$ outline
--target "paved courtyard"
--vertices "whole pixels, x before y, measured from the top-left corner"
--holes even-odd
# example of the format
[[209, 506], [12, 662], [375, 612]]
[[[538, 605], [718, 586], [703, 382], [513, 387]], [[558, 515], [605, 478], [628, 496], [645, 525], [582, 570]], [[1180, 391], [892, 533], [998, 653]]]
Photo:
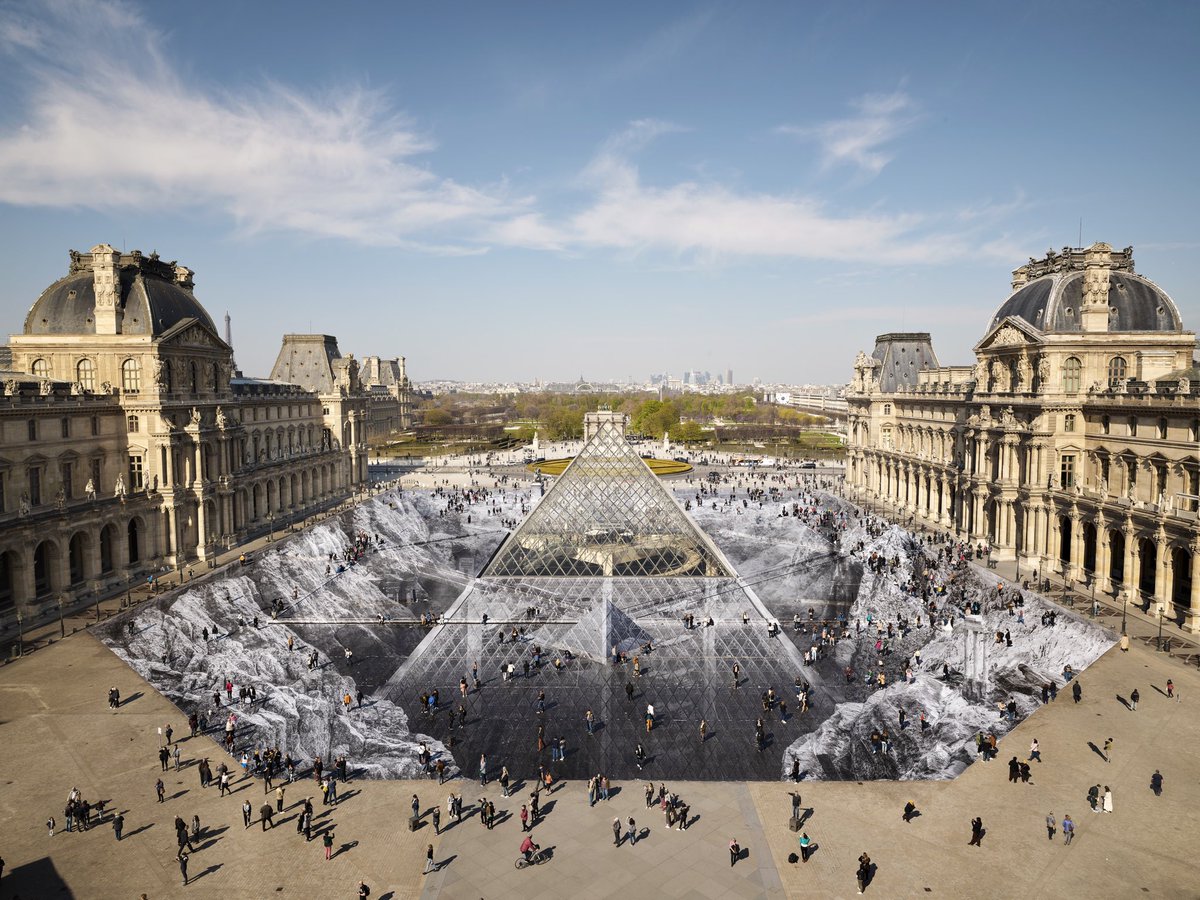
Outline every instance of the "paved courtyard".
[[[231, 797], [200, 789], [195, 767], [197, 757], [223, 758], [207, 737], [182, 741], [183, 770], [165, 774], [166, 803], [154, 800], [159, 727], [171, 722], [178, 736], [187, 732], [180, 713], [89, 634], [81, 633], [0, 669], [0, 817], [0, 854], [5, 860], [0, 897], [354, 897], [361, 878], [379, 898], [852, 896], [856, 859], [865, 849], [877, 867], [868, 896], [997, 896], [1200, 897], [1197, 868], [1184, 842], [1200, 827], [1200, 766], [1193, 751], [1200, 737], [1200, 677], [1175, 659], [1153, 651], [1150, 623], [1133, 620], [1133, 648], [1125, 655], [1115, 648], [1082, 675], [1083, 700], [1075, 706], [1066, 692], [1018, 726], [1001, 744], [997, 762], [975, 765], [954, 782], [819, 782], [800, 785], [808, 833], [819, 848], [807, 865], [787, 863], [796, 839], [786, 828], [793, 786], [768, 782], [670, 782], [692, 810], [688, 831], [666, 831], [661, 813], [645, 810], [641, 783], [620, 781], [611, 799], [589, 810], [583, 783], [571, 780], [541, 802], [545, 820], [534, 830], [538, 843], [555, 851], [548, 864], [519, 872], [513, 866], [521, 836], [516, 814], [528, 786], [506, 801], [495, 784], [352, 780], [336, 808], [323, 808], [311, 780], [287, 787], [284, 815], [264, 834], [257, 820], [262, 784], [242, 780]], [[415, 834], [405, 823], [414, 791], [425, 809], [444, 802], [449, 791], [461, 793], [469, 812], [481, 795], [495, 801], [500, 821], [490, 833], [471, 817], [435, 836], [427, 815]], [[125, 839], [117, 843], [108, 822], [85, 833], [62, 834], [65, 798], [72, 787], [125, 818]], [[192, 884], [182, 887], [171, 820], [199, 816], [205, 833], [188, 866]], [[335, 856], [326, 863], [319, 839], [307, 844], [295, 831], [296, 802], [315, 797], [318, 830], [333, 829]], [[1035, 736], [1044, 756], [1029, 785], [1008, 783], [1006, 762], [1014, 754], [1024, 759]], [[1050, 812], [1079, 822], [1074, 845], [1047, 840], [1043, 819]], [[612, 847], [612, 817], [634, 817], [644, 836], [635, 846]], [[1112, 786], [1115, 812], [1093, 815], [1084, 795], [1094, 783]], [[981, 848], [968, 846], [971, 817], [979, 815], [987, 830]], [[441, 870], [422, 877], [425, 846], [432, 842]], [[106, 708], [108, 686], [119, 686], [124, 702], [117, 712]], [[736, 837], [747, 853], [731, 868], [727, 846]], [[908, 825], [901, 821], [901, 809], [911, 799], [922, 814]], [[239, 807], [249, 797], [256, 823], [243, 829]], [[1157, 768], [1165, 778], [1162, 796], [1152, 794], [1149, 781]], [[1171, 677], [1184, 699], [1170, 702], [1162, 691]], [[1123, 704], [1136, 686], [1142, 698], [1136, 713]], [[1093, 748], [1114, 739], [1111, 763]], [[59, 833], [48, 838], [45, 821], [55, 815]]]

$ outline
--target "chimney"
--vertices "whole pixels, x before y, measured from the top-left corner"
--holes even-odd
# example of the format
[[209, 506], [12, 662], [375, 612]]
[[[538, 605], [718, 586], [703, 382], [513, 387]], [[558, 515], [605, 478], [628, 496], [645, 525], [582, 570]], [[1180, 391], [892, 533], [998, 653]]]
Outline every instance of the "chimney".
[[95, 305], [95, 331], [97, 335], [114, 335], [121, 332], [123, 312], [120, 302], [120, 254], [109, 244], [101, 244], [92, 248], [91, 252]]
[[1029, 277], [1029, 266], [1022, 266], [1012, 271], [1012, 278], [1011, 287], [1013, 292], [1015, 292], [1028, 283]]
[[1112, 249], [1109, 244], [1097, 242], [1084, 252], [1085, 270], [1083, 278], [1083, 299], [1080, 314], [1081, 325], [1084, 332], [1107, 332], [1109, 328], [1109, 305], [1108, 301], [1112, 256]]

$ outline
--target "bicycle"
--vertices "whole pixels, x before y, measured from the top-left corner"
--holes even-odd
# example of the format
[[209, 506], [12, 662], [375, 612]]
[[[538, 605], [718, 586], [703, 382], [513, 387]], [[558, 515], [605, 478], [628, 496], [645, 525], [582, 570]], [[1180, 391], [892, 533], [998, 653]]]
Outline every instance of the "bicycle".
[[549, 855], [544, 851], [539, 848], [534, 851], [528, 860], [523, 856], [519, 857], [515, 862], [515, 868], [519, 870], [532, 865], [539, 865], [544, 863], [549, 859]]

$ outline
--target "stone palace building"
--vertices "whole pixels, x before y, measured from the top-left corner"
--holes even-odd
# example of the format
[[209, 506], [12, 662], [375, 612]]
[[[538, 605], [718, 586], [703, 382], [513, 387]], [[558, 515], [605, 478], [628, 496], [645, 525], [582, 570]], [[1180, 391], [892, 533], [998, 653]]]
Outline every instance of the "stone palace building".
[[1064, 248], [1014, 270], [1011, 295], [1000, 305], [975, 349], [974, 366], [940, 366], [927, 333], [881, 334], [871, 355], [858, 354], [849, 391], [847, 485], [853, 496], [914, 522], [937, 526], [989, 545], [999, 559], [1017, 559], [1021, 569], [1055, 572], [1081, 587], [1133, 602], [1200, 632], [1200, 384], [1194, 332], [1185, 331], [1176, 305], [1161, 288], [1135, 272], [1131, 247], [1119, 252], [1099, 242], [1085, 249]]
[[326, 335], [286, 335], [270, 379], [244, 378], [235, 368], [232, 350], [194, 294], [192, 270], [136, 251], [124, 255], [103, 243], [87, 253], [71, 252], [68, 274], [50, 285], [30, 308], [22, 333], [11, 336], [0, 409], [0, 628], [11, 628], [19, 615], [26, 623], [172, 567], [182, 567], [343, 499], [368, 479], [366, 443], [378, 420], [397, 430], [408, 426], [411, 387], [400, 362], [375, 360], [373, 367], [389, 377], [381, 384], [364, 383], [358, 362], [339, 353], [336, 339]]

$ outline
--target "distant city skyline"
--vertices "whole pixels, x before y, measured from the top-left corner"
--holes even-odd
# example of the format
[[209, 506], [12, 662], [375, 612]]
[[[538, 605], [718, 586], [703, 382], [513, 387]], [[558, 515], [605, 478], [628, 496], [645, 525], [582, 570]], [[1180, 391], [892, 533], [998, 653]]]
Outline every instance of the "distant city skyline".
[[[0, 330], [17, 333], [39, 292], [67, 272], [67, 251], [100, 243], [161, 254], [195, 270], [196, 295], [217, 322], [230, 311], [237, 362], [248, 375], [267, 375], [284, 333], [332, 333], [344, 354], [406, 357], [413, 380], [558, 381], [671, 371], [735, 372], [742, 383], [828, 383], [848, 379], [852, 358], [884, 331], [927, 330], [942, 363], [963, 363], [1008, 292], [1009, 271], [1048, 249], [1098, 241], [1134, 246], [1137, 267], [1174, 297], [1188, 329], [1200, 327], [1200, 229], [1194, 218], [1200, 187], [1192, 173], [1200, 67], [1192, 64], [1200, 19], [1196, 4], [1119, 5], [1115, 2], [897, 7], [884, 3], [716, 4], [355, 5], [351, 12], [326, 5], [29, 0], [0, 6], [0, 268]], [[1112, 62], [1147, 47], [1179, 65], [1116, 66]]]

